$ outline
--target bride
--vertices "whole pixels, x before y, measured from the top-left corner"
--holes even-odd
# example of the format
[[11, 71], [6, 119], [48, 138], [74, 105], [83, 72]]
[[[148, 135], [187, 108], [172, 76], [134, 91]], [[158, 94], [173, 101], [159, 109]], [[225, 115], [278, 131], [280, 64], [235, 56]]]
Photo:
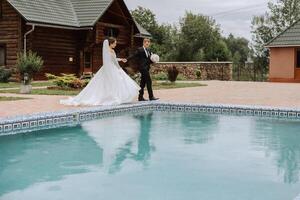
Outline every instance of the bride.
[[97, 105], [117, 105], [134, 102], [139, 93], [140, 88], [135, 81], [130, 78], [123, 70], [118, 63], [120, 61], [125, 62], [128, 60], [124, 59], [117, 58], [114, 49], [117, 44], [116, 38], [110, 38], [103, 42], [103, 65], [99, 71], [95, 75], [91, 80], [87, 86], [75, 97], [60, 101], [60, 104], [77, 106], [82, 105], [96, 106]]

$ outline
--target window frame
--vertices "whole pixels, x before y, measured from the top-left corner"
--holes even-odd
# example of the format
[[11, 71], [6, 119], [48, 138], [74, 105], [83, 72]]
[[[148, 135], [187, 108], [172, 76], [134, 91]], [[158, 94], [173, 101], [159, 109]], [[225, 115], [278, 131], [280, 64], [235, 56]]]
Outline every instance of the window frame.
[[6, 44], [4, 44], [0, 43], [0, 48], [3, 48], [4, 50], [4, 65], [1, 65], [0, 63], [0, 67], [6, 66], [7, 63], [6, 62], [7, 51]]
[[294, 54], [296, 54], [295, 58], [296, 56], [296, 61], [295, 66], [296, 64], [295, 68], [298, 69], [300, 69], [300, 48], [296, 48], [296, 53]]
[[[92, 68], [92, 53], [88, 51], [85, 51], [84, 54], [83, 58], [84, 57], [83, 61], [84, 60], [83, 66], [85, 67], [83, 68], [90, 69]], [[88, 53], [90, 58], [89, 61], [90, 62], [86, 62], [87, 60], [86, 61], [87, 57], [86, 59], [87, 55]], [[89, 66], [88, 66], [85, 64], [89, 63]]]
[[103, 31], [104, 31], [105, 38], [106, 37], [112, 37], [117, 38], [120, 32], [121, 31], [117, 28], [111, 27], [105, 27]]

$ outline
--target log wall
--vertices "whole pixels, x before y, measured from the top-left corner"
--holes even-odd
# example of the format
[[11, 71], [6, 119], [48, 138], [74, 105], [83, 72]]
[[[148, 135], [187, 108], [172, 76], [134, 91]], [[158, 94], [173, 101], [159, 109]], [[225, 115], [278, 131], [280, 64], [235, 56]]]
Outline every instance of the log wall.
[[0, 44], [6, 46], [6, 67], [9, 68], [14, 68], [15, 66], [17, 55], [20, 50], [21, 50], [22, 42], [21, 38], [22, 40], [21, 26], [22, 20], [21, 18], [11, 5], [7, 3], [8, 2], [4, 0], [0, 0], [0, 3], [2, 3], [2, 7], [3, 11], [2, 16], [0, 19]]

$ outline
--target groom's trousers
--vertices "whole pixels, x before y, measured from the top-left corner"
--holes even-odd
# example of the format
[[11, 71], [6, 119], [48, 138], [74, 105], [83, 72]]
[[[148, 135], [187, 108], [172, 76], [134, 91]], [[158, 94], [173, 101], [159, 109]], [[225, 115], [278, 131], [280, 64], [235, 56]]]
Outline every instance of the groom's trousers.
[[149, 98], [153, 98], [154, 97], [152, 87], [152, 82], [149, 70], [145, 69], [141, 69], [140, 71], [141, 75], [141, 80], [140, 85], [141, 89], [139, 93], [139, 98], [142, 98], [144, 95], [144, 90], [145, 86], [147, 86], [147, 90], [149, 95]]

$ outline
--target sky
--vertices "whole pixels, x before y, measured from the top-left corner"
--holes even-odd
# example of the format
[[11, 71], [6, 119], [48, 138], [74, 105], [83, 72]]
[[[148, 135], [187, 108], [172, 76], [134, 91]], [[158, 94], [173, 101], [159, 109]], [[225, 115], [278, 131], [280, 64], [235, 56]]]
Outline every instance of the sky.
[[251, 20], [254, 15], [260, 15], [264, 13], [267, 9], [267, 2], [270, 0], [125, 0], [126, 3], [130, 10], [140, 6], [151, 9], [156, 15], [158, 22], [163, 23], [170, 23], [172, 24], [177, 23], [180, 17], [184, 16], [185, 11], [191, 11], [194, 13], [199, 13], [207, 15], [213, 17], [220, 26], [222, 31], [223, 35], [227, 35], [230, 33], [234, 34], [235, 36], [244, 37], [250, 40], [251, 38]]

